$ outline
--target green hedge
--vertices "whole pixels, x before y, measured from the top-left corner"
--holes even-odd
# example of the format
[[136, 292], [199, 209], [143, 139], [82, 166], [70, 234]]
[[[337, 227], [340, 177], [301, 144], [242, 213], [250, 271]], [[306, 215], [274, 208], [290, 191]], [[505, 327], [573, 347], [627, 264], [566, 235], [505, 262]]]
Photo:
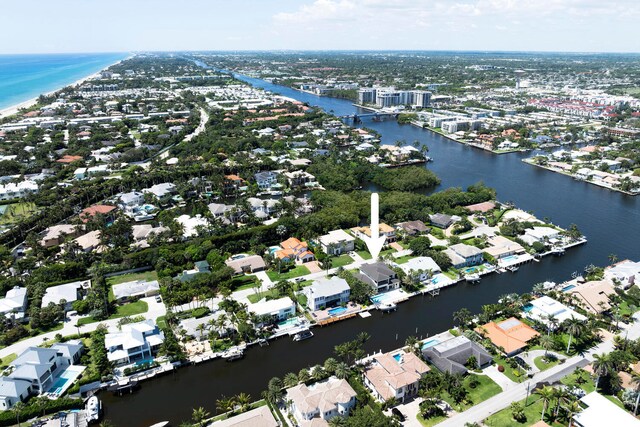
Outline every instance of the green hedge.
[[[20, 417], [21, 422], [36, 417], [41, 416], [43, 411], [47, 414], [51, 414], [70, 409], [79, 409], [84, 407], [83, 401], [80, 399], [60, 398], [56, 400], [46, 400], [43, 408], [32, 403], [27, 405], [21, 412]], [[2, 411], [0, 414], [0, 426], [13, 426], [16, 422], [16, 415], [11, 411]]]

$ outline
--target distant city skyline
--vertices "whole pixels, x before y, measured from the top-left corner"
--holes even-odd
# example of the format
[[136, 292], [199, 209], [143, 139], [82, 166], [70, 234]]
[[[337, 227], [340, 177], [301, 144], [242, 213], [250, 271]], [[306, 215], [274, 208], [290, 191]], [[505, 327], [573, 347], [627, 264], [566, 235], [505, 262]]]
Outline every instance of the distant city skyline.
[[184, 0], [179, 2], [164, 0], [113, 0], [108, 3], [79, 0], [57, 0], [53, 2], [23, 0], [3, 5], [3, 24], [0, 35], [5, 42], [0, 49], [0, 54], [37, 53], [206, 50], [462, 50], [497, 51], [600, 52], [639, 52], [636, 24], [640, 16], [640, 3], [636, 0], [618, 0], [606, 2], [599, 0], [249, 0], [223, 1]]

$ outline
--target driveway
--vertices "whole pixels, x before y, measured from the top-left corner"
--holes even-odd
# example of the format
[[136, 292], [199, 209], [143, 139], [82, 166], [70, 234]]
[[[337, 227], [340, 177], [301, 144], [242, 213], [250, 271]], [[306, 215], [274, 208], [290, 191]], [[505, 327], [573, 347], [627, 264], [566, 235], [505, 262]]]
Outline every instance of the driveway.
[[482, 373], [489, 377], [501, 387], [503, 391], [507, 390], [516, 385], [517, 383], [508, 378], [505, 374], [498, 371], [497, 365], [495, 364], [483, 369]]
[[[406, 403], [396, 405], [396, 408], [407, 418], [402, 423], [403, 426], [412, 427], [422, 427], [421, 423], [418, 421], [417, 416], [419, 412], [419, 404], [424, 400], [417, 396], [416, 398]], [[389, 409], [383, 412], [388, 416], [392, 416], [391, 410]]]

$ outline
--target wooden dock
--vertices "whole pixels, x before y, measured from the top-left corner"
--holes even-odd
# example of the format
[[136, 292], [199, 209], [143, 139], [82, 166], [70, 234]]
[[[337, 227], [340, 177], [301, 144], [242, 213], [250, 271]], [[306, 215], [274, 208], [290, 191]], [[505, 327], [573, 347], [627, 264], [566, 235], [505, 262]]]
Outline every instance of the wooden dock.
[[321, 326], [323, 326], [331, 324], [339, 321], [344, 320], [355, 317], [357, 314], [357, 312], [354, 312], [338, 317], [331, 317], [321, 320], [316, 323], [316, 325]]

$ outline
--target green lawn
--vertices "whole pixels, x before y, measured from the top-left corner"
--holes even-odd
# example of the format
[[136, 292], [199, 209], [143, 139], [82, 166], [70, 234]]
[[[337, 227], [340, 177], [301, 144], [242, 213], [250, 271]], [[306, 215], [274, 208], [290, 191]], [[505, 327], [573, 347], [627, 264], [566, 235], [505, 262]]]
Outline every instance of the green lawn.
[[[520, 401], [524, 408], [524, 412], [526, 416], [526, 421], [523, 423], [516, 422], [513, 418], [511, 408], [509, 407], [498, 412], [490, 416], [484, 421], [484, 425], [494, 427], [503, 427], [520, 426], [525, 427], [530, 426], [540, 421], [543, 407], [543, 402], [538, 396], [534, 395], [529, 397], [528, 401], [528, 405], [524, 407], [525, 400]], [[553, 427], [565, 427], [565, 424], [550, 421], [546, 416], [545, 419], [546, 422]], [[551, 411], [547, 410], [547, 414]]]
[[0, 366], [0, 368], [2, 368], [6, 367], [17, 358], [17, 354], [15, 353], [11, 353], [13, 354], [10, 354], [1, 359]]
[[109, 285], [121, 284], [122, 283], [141, 280], [145, 281], [149, 281], [158, 280], [158, 276], [156, 270], [150, 270], [145, 272], [131, 273], [122, 275], [114, 276], [107, 278], [106, 280]]
[[421, 414], [420, 413], [417, 415], [417, 419], [423, 426], [428, 427], [434, 426], [442, 422], [448, 418], [445, 416], [440, 416], [431, 418], [427, 420], [423, 419]]
[[[148, 304], [144, 301], [139, 301], [125, 304], [116, 308], [116, 312], [107, 319], [116, 319], [124, 317], [129, 317], [148, 312]], [[98, 320], [96, 320], [91, 317], [87, 317], [78, 320], [79, 326], [91, 323], [98, 322]]]
[[276, 271], [268, 271], [267, 274], [270, 280], [274, 282], [274, 283], [282, 280], [286, 280], [306, 275], [310, 274], [309, 269], [303, 265], [299, 265], [288, 271], [283, 273], [279, 273]]
[[0, 225], [14, 224], [30, 216], [34, 213], [38, 211], [38, 209], [34, 203], [25, 203], [18, 203], [7, 205], [4, 214], [0, 215]]
[[[523, 381], [527, 378], [526, 375], [521, 368], [511, 368], [507, 360], [504, 356], [500, 355], [494, 356], [494, 361], [497, 365], [501, 365], [505, 368], [503, 374], [513, 381], [518, 383]], [[515, 373], [518, 372], [518, 374]]]
[[569, 386], [576, 386], [582, 389], [587, 393], [595, 392], [595, 385], [589, 373], [581, 369], [575, 371], [561, 380], [562, 383]]
[[407, 262], [411, 259], [415, 258], [416, 257], [412, 255], [406, 255], [395, 259], [395, 262], [398, 264], [403, 264]]
[[231, 284], [231, 288], [234, 292], [254, 288], [258, 280], [255, 276], [251, 276], [243, 275], [244, 276], [239, 276], [232, 279]]
[[542, 371], [543, 371], [552, 367], [555, 366], [560, 363], [560, 359], [557, 359], [549, 363], [545, 362], [544, 357], [545, 356], [539, 356], [534, 359], [534, 363], [536, 367]]
[[346, 254], [340, 255], [342, 256], [332, 258], [331, 261], [331, 267], [334, 268], [343, 267], [352, 263], [353, 259], [348, 255]]
[[361, 250], [363, 251], [357, 251], [357, 254], [361, 257], [366, 260], [368, 260], [372, 259], [372, 258], [371, 254], [367, 251], [365, 250]]
[[457, 269], [451, 268], [450, 269], [442, 273], [445, 275], [450, 278], [450, 279], [455, 280], [459, 277]]
[[253, 304], [254, 304], [267, 297], [276, 298], [278, 297], [278, 292], [274, 287], [270, 289], [263, 292], [253, 293], [247, 296], [247, 299]]
[[[456, 411], [461, 412], [498, 394], [502, 391], [501, 387], [486, 375], [481, 375], [469, 374], [464, 379], [463, 383], [468, 393], [468, 403], [456, 404], [447, 393], [443, 394], [442, 399], [446, 401]], [[469, 385], [470, 380], [474, 377], [478, 379], [479, 383], [475, 388], [471, 388]]]
[[156, 323], [160, 329], [163, 329], [168, 327], [168, 325], [166, 321], [166, 316], [161, 316], [156, 319]]

